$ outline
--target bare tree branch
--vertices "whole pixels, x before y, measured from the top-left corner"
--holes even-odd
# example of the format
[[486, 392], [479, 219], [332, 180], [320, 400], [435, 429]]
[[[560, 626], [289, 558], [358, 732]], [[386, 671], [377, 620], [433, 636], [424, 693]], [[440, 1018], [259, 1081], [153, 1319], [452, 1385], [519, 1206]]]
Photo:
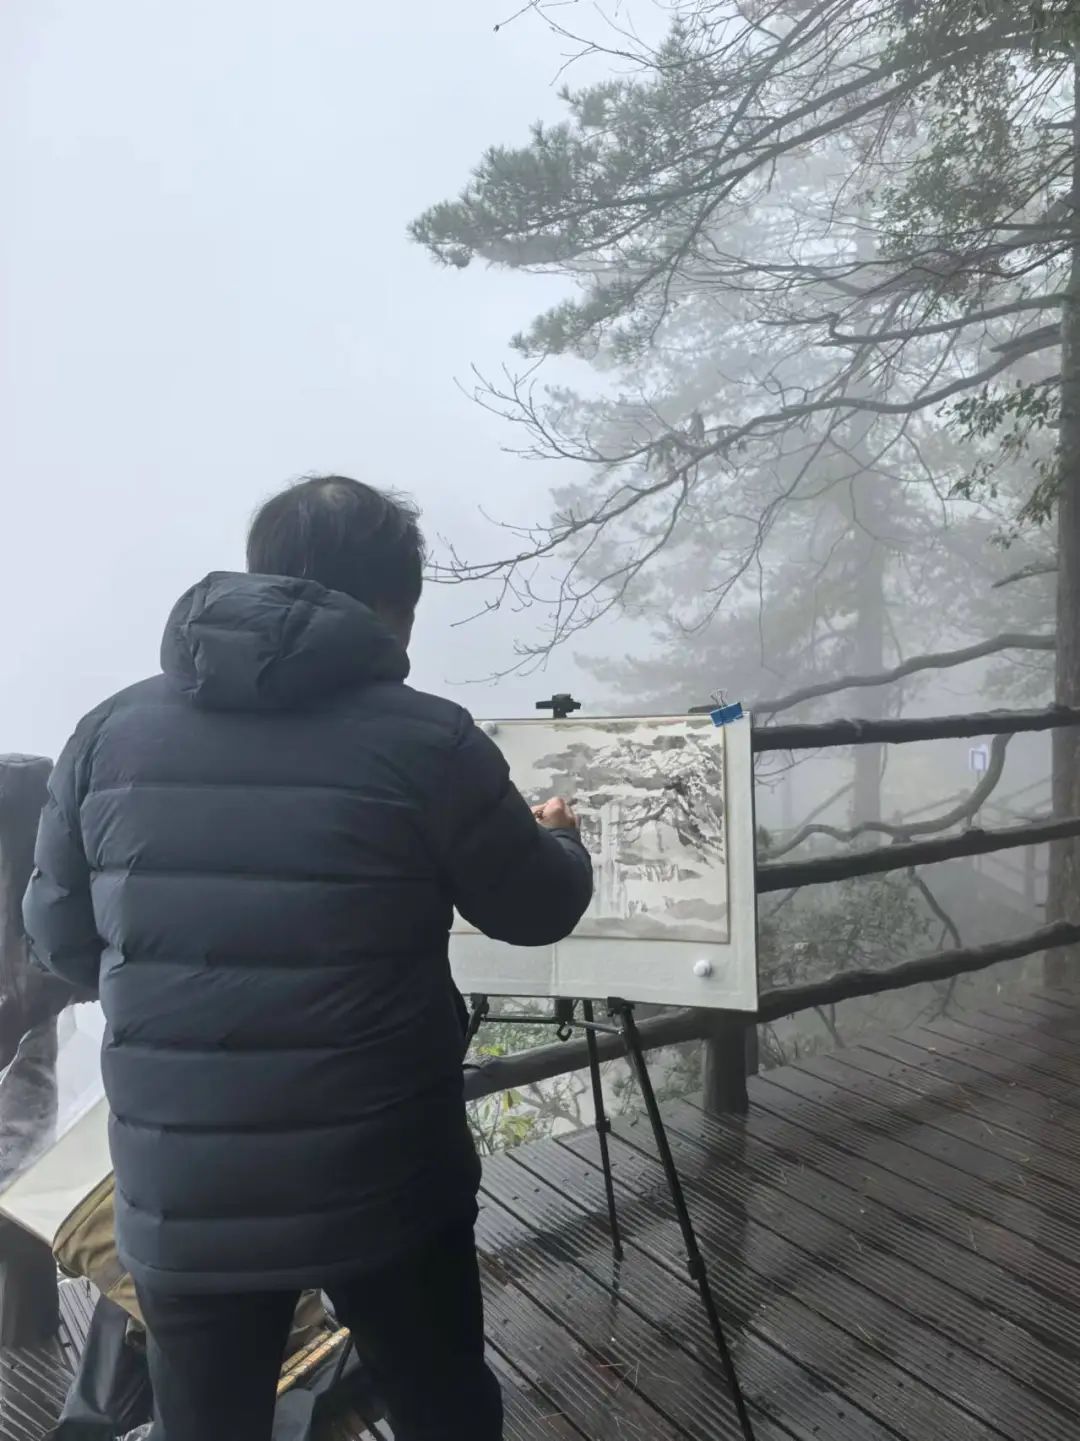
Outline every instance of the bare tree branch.
[[951, 668], [1004, 650], [1017, 649], [1053, 651], [1056, 643], [1054, 635], [1020, 634], [1007, 633], [955, 651], [911, 657], [891, 670], [871, 675], [851, 675], [813, 684], [774, 700], [765, 700], [753, 703], [750, 708], [756, 716], [772, 716], [809, 700], [850, 689], [872, 687], [889, 684], [922, 670]]
[[1033, 577], [1045, 575], [1056, 574], [1058, 569], [1056, 562], [1049, 562], [1045, 563], [1034, 563], [993, 583], [991, 589], [999, 589]]
[[872, 833], [886, 835], [894, 841], [907, 841], [921, 835], [927, 835], [951, 828], [966, 821], [972, 821], [997, 787], [1003, 772], [1006, 752], [1012, 733], [994, 736], [990, 759], [986, 772], [967, 797], [947, 812], [925, 820], [904, 822], [866, 821], [846, 830], [821, 823], [806, 823], [790, 838], [781, 845], [762, 853], [761, 859], [772, 861], [791, 852], [813, 835], [823, 835], [842, 843], [850, 843], [864, 835]]

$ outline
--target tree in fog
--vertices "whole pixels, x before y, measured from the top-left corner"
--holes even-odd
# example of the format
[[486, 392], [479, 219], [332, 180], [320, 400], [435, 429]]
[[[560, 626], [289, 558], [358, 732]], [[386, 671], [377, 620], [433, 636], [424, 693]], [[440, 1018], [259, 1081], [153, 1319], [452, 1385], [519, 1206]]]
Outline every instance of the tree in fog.
[[[658, 50], [622, 33], [588, 43], [593, 55], [608, 50], [617, 78], [565, 93], [566, 122], [534, 129], [527, 146], [487, 151], [459, 200], [434, 206], [413, 225], [414, 236], [450, 266], [476, 260], [572, 276], [577, 294], [541, 315], [515, 340], [526, 367], [481, 394], [515, 421], [529, 453], [584, 463], [593, 474], [556, 496], [555, 510], [488, 562], [453, 562], [451, 578], [498, 577], [517, 600], [535, 600], [556, 563], [559, 583], [546, 644], [570, 638], [612, 607], [664, 615], [690, 652], [719, 613], [706, 645], [755, 622], [755, 592], [778, 594], [762, 664], [808, 676], [898, 657], [909, 641], [886, 633], [917, 581], [903, 570], [917, 554], [938, 615], [917, 621], [919, 643], [947, 648], [1016, 622], [1039, 633], [1047, 567], [1058, 564], [1056, 700], [1080, 704], [1080, 416], [1074, 336], [1080, 288], [1075, 201], [1080, 195], [1073, 49], [1080, 35], [1072, 4], [975, 0], [706, 0], [685, 8]], [[562, 352], [593, 359], [610, 383], [599, 398], [542, 389], [535, 362]], [[1080, 848], [1070, 841], [1056, 847], [1050, 915], [1080, 916]], [[1074, 733], [1054, 735], [1054, 811], [1080, 814]], [[995, 557], [974, 541], [980, 525], [1013, 546]]]

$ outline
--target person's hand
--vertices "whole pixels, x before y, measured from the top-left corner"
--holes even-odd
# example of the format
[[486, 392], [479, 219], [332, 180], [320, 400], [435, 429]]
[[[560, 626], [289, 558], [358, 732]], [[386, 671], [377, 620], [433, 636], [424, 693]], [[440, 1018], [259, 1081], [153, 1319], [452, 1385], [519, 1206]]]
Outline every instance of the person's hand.
[[557, 797], [533, 808], [533, 814], [540, 825], [548, 829], [563, 829], [575, 831], [579, 830], [579, 822], [569, 803], [561, 797]]

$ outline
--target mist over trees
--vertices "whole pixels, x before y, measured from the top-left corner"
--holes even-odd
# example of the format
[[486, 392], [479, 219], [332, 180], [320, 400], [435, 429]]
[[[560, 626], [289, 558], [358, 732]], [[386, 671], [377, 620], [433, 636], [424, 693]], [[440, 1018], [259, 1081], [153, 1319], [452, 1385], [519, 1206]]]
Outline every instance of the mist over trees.
[[[544, 516], [512, 516], [489, 556], [447, 558], [442, 579], [498, 581], [505, 601], [542, 610], [544, 633], [516, 657], [526, 667], [567, 642], [587, 653], [589, 627], [611, 612], [635, 619], [656, 639], [648, 658], [596, 659], [594, 671], [632, 706], [703, 702], [716, 685], [757, 704], [759, 721], [792, 706], [800, 719], [823, 713], [894, 714], [954, 664], [983, 656], [982, 690], [988, 704], [1080, 704], [1080, 378], [1077, 371], [1079, 146], [1076, 67], [1080, 20], [1075, 4], [958, 0], [702, 0], [671, 6], [672, 25], [658, 46], [638, 39], [631, 12], [574, 35], [564, 7], [534, 3], [514, 21], [561, 28], [568, 49], [611, 73], [577, 89], [569, 64], [562, 124], [533, 126], [522, 145], [496, 135], [457, 198], [434, 205], [414, 222], [411, 235], [448, 268], [483, 263], [568, 277], [573, 293], [523, 325], [512, 341], [520, 363], [477, 384], [477, 400], [505, 415], [512, 444], [531, 456], [575, 465]], [[853, 826], [881, 820], [881, 753], [865, 746], [856, 750], [849, 816]], [[1067, 841], [1053, 848], [1049, 918], [1080, 916], [1080, 850]], [[1053, 738], [1053, 811], [1080, 814], [1074, 733], [1059, 728]], [[578, 392], [546, 383], [544, 361], [560, 354], [588, 362], [594, 379]], [[844, 681], [895, 675], [894, 683], [849, 689]]]

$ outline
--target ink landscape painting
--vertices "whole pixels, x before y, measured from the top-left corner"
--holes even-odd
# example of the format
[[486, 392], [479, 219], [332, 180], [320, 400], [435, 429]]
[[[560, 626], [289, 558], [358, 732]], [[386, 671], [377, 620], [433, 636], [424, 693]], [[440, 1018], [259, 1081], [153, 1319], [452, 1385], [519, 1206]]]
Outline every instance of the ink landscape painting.
[[579, 815], [583, 841], [593, 857], [596, 889], [593, 903], [576, 933], [577, 937], [723, 943], [729, 940], [725, 756], [724, 735], [706, 719], [680, 718], [503, 722], [489, 725], [490, 732], [508, 760], [514, 781], [533, 805], [559, 794], [570, 801]]

